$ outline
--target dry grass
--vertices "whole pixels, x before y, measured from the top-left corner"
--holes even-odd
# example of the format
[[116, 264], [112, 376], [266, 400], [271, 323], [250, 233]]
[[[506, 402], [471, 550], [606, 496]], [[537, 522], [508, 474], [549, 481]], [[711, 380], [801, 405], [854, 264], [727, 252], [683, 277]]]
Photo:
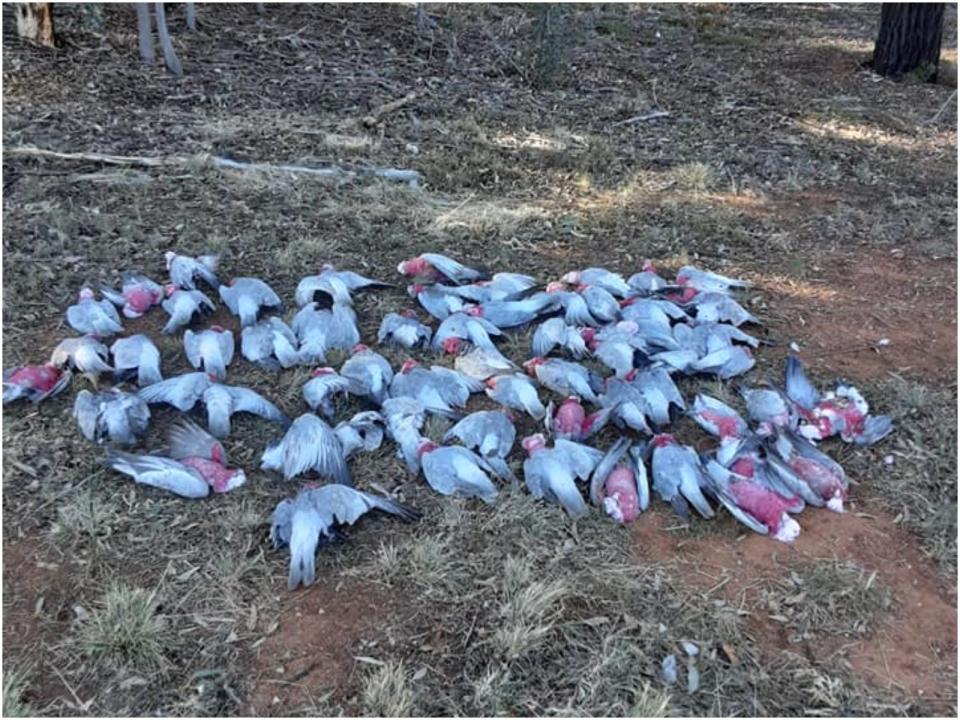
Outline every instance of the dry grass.
[[365, 715], [375, 717], [410, 717], [414, 710], [414, 696], [403, 662], [391, 663], [376, 668], [368, 673], [362, 681], [362, 702]]
[[32, 717], [36, 712], [22, 699], [27, 689], [27, 673], [16, 667], [7, 667], [3, 673], [2, 694], [2, 713], [4, 717]]

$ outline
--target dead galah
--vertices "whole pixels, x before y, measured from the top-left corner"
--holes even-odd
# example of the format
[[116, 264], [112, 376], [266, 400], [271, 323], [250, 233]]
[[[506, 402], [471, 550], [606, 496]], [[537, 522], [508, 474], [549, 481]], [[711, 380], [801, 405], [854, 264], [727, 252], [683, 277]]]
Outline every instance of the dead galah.
[[556, 440], [553, 448], [546, 448], [544, 435], [536, 434], [523, 439], [522, 445], [529, 455], [523, 466], [525, 484], [532, 495], [536, 498], [558, 503], [574, 518], [586, 515], [587, 507], [576, 484], [577, 479], [588, 480], [604, 454], [593, 448], [563, 439]]
[[495, 375], [511, 374], [519, 369], [513, 362], [503, 355], [497, 349], [493, 349], [476, 347], [456, 357], [454, 364], [455, 370], [475, 380], [482, 382]]
[[780, 429], [767, 438], [767, 458], [773, 468], [782, 476], [793, 475], [810, 487], [813, 492], [830, 510], [840, 513], [844, 512], [844, 503], [847, 499], [849, 483], [842, 467], [828, 456], [819, 450], [805, 438], [787, 429]]
[[648, 345], [666, 350], [678, 350], [680, 346], [675, 337], [672, 325], [673, 321], [684, 321], [689, 318], [680, 307], [672, 303], [644, 298], [638, 299], [632, 298], [624, 302], [622, 315], [624, 320], [634, 322], [637, 327], [636, 333], [642, 337]]
[[484, 319], [501, 330], [528, 325], [542, 315], [555, 311], [557, 304], [557, 299], [554, 295], [546, 293], [539, 293], [530, 297], [520, 300], [493, 301], [479, 305], [473, 305], [466, 307], [464, 311], [471, 316]]
[[628, 295], [637, 295], [644, 296], [652, 294], [671, 284], [658, 274], [656, 267], [648, 260], [643, 263], [641, 268], [641, 272], [635, 274], [626, 280], [629, 287], [629, 291]]
[[426, 411], [419, 401], [408, 397], [396, 397], [385, 400], [381, 408], [381, 414], [385, 422], [387, 432], [389, 436], [398, 446], [397, 457], [403, 459], [410, 474], [415, 476], [419, 471], [420, 466], [418, 449], [422, 438], [420, 432], [426, 420]]
[[371, 452], [379, 448], [382, 443], [384, 432], [384, 420], [380, 413], [375, 411], [363, 411], [356, 414], [349, 420], [338, 423], [334, 428], [334, 432], [341, 446], [343, 457], [349, 459], [360, 450]]
[[461, 312], [456, 312], [446, 317], [441, 323], [434, 336], [430, 346], [436, 351], [443, 351], [449, 354], [455, 354], [465, 347], [466, 342], [480, 348], [497, 349], [491, 337], [504, 335], [499, 328], [482, 317], [477, 317]]
[[399, 313], [390, 312], [384, 317], [379, 329], [377, 340], [378, 344], [392, 344], [409, 349], [430, 344], [433, 333], [430, 327], [423, 324], [418, 320], [414, 311], [410, 310], [404, 310]]
[[738, 391], [745, 401], [748, 417], [757, 424], [765, 423], [777, 428], [796, 428], [797, 419], [795, 411], [789, 399], [779, 390], [771, 388], [752, 388], [745, 386], [739, 386]]
[[147, 403], [137, 396], [117, 389], [111, 389], [104, 392], [92, 393], [82, 389], [76, 396], [73, 413], [83, 435], [89, 440], [99, 444], [106, 442], [127, 445], [136, 444], [145, 434], [149, 425], [150, 413]]
[[241, 353], [245, 359], [269, 370], [277, 371], [283, 368], [290, 368], [300, 363], [299, 342], [291, 328], [280, 318], [273, 316], [262, 320], [255, 325], [244, 327], [241, 332]]
[[610, 292], [598, 286], [585, 284], [577, 286], [576, 291], [583, 297], [592, 316], [598, 321], [605, 324], [615, 322], [620, 319], [621, 315], [619, 302]]
[[628, 373], [625, 377], [633, 386], [639, 390], [643, 398], [643, 408], [646, 416], [655, 426], [660, 427], [668, 425], [671, 420], [672, 408], [685, 411], [685, 405], [682, 395], [668, 373], [661, 368], [652, 368]]
[[600, 429], [605, 426], [611, 415], [613, 409], [609, 407], [603, 407], [598, 411], [588, 414], [584, 409], [579, 398], [574, 396], [566, 399], [554, 413], [552, 401], [548, 405], [545, 418], [545, 424], [549, 433], [558, 438], [573, 440], [579, 442], [587, 439]]
[[415, 510], [385, 497], [357, 490], [341, 485], [325, 485], [320, 487], [308, 487], [301, 490], [295, 498], [281, 500], [272, 514], [270, 536], [275, 549], [289, 546], [290, 556], [288, 579], [288, 590], [295, 590], [301, 583], [307, 587], [315, 581], [316, 550], [319, 545], [338, 536], [337, 526], [351, 525], [369, 511], [376, 510], [394, 515], [407, 522], [416, 522], [422, 515]]
[[746, 310], [733, 298], [723, 293], [709, 292], [699, 292], [686, 305], [694, 310], [697, 321], [727, 323], [737, 327], [746, 323], [760, 324], [759, 320], [752, 314]]
[[468, 449], [474, 450], [484, 458], [497, 475], [502, 479], [516, 483], [517, 479], [505, 460], [512, 450], [516, 434], [512, 419], [508, 411], [478, 411], [466, 416], [453, 426], [443, 437], [443, 442], [450, 442], [455, 438], [460, 440]]
[[458, 415], [454, 408], [464, 408], [471, 393], [481, 392], [483, 384], [456, 371], [434, 365], [428, 370], [412, 359], [407, 359], [399, 372], [395, 374], [390, 385], [390, 397], [408, 396], [417, 399], [427, 411], [449, 417]]
[[312, 410], [318, 411], [329, 421], [333, 420], [335, 413], [334, 398], [339, 395], [344, 396], [355, 391], [359, 392], [362, 388], [352, 379], [344, 377], [331, 367], [320, 367], [313, 370], [309, 379], [302, 388], [303, 397]]
[[524, 367], [531, 376], [536, 378], [541, 385], [561, 395], [568, 396], [574, 395], [594, 403], [599, 403], [595, 388], [602, 388], [604, 382], [597, 375], [578, 364], [555, 358], [549, 358], [536, 357], [524, 363]]
[[234, 315], [238, 316], [243, 327], [254, 325], [262, 309], [270, 309], [283, 312], [283, 303], [274, 290], [265, 282], [257, 278], [249, 277], [233, 278], [228, 285], [221, 285], [219, 289], [220, 297]]
[[139, 318], [152, 307], [161, 303], [165, 296], [164, 287], [142, 274], [129, 272], [124, 272], [121, 276], [121, 290], [117, 291], [107, 286], [101, 286], [101, 293], [115, 305], [122, 308], [123, 315], [128, 318]]
[[460, 285], [489, 278], [489, 274], [483, 271], [470, 268], [441, 254], [429, 253], [424, 253], [412, 259], [401, 262], [398, 266], [398, 272], [419, 282], [431, 283], [447, 281]]
[[485, 382], [487, 397], [507, 408], [528, 413], [532, 417], [537, 420], [543, 419], [545, 415], [545, 409], [539, 397], [536, 384], [528, 377], [518, 373], [507, 375], [501, 375], [488, 378]]
[[183, 497], [192, 498], [206, 497], [213, 488], [215, 492], [224, 492], [244, 484], [246, 478], [242, 469], [230, 470], [215, 462], [188, 462], [155, 455], [137, 455], [110, 449], [103, 464], [117, 471], [132, 477], [135, 482], [172, 492]]
[[123, 331], [120, 318], [114, 305], [107, 299], [96, 301], [94, 291], [87, 287], [80, 289], [77, 303], [69, 307], [66, 314], [68, 324], [79, 333], [92, 335], [101, 338], [109, 337]]
[[604, 365], [612, 370], [619, 377], [624, 377], [637, 368], [645, 364], [649, 349], [642, 335], [636, 332], [637, 325], [631, 321], [617, 322], [617, 327], [627, 326], [627, 328], [612, 332], [595, 335], [591, 344], [594, 357]]
[[701, 357], [690, 365], [691, 369], [696, 372], [713, 375], [721, 379], [727, 379], [744, 374], [754, 366], [756, 361], [751, 351], [746, 347], [735, 345], [730, 345], [714, 350]]
[[351, 306], [335, 302], [331, 309], [320, 309], [318, 303], [309, 303], [300, 310], [294, 318], [291, 326], [300, 342], [299, 355], [302, 363], [322, 363], [326, 361], [326, 351], [334, 348], [347, 350], [360, 342], [360, 334], [356, 324], [356, 315]]
[[216, 308], [214, 304], [205, 294], [198, 290], [191, 290], [179, 289], [175, 284], [168, 284], [165, 289], [168, 297], [162, 302], [162, 307], [170, 317], [163, 329], [164, 334], [173, 334], [180, 328], [189, 324], [196, 314], [205, 315], [214, 312]]
[[312, 471], [331, 481], [348, 486], [352, 485], [349, 469], [339, 440], [333, 429], [320, 418], [311, 413], [306, 413], [294, 420], [283, 437], [268, 444], [261, 457], [261, 469], [282, 472], [284, 479], [288, 480], [304, 473]]
[[141, 388], [138, 392], [138, 396], [149, 404], [165, 403], [173, 406], [182, 412], [189, 412], [213, 383], [212, 379], [204, 372], [194, 372], [172, 377]]
[[258, 393], [247, 388], [225, 385], [218, 382], [211, 382], [210, 386], [204, 391], [202, 399], [206, 407], [209, 431], [217, 437], [227, 437], [231, 431], [231, 415], [241, 412], [252, 414], [280, 425], [285, 428], [289, 426], [290, 420], [278, 407]]
[[790, 517], [790, 512], [799, 512], [804, 506], [802, 499], [795, 497], [784, 497], [765, 486], [751, 479], [735, 474], [713, 459], [707, 459], [705, 466], [708, 480], [707, 489], [739, 521], [759, 534], [768, 535], [782, 542], [791, 543], [799, 536], [801, 529], [797, 521]]
[[601, 288], [611, 294], [623, 298], [630, 294], [630, 288], [628, 284], [620, 274], [614, 273], [602, 268], [588, 268], [581, 271], [573, 271], [566, 273], [560, 280], [569, 285], [587, 285]]
[[246, 483], [246, 477], [243, 471], [229, 469], [226, 453], [221, 443], [200, 427], [186, 418], [170, 427], [167, 434], [167, 452], [171, 458], [199, 472], [209, 484], [213, 493], [226, 493]]
[[644, 447], [638, 444], [634, 445], [629, 438], [622, 437], [618, 439], [595, 468], [590, 481], [590, 499], [596, 505], [602, 506], [605, 512], [618, 523], [625, 524], [632, 522], [649, 507], [650, 493], [648, 476], [642, 456]]
[[689, 287], [701, 292], [728, 292], [732, 290], [748, 288], [752, 285], [747, 281], [726, 277], [712, 272], [700, 270], [691, 266], [684, 266], [676, 273], [676, 283], [682, 286]]
[[196, 280], [201, 279], [212, 289], [218, 289], [221, 284], [215, 273], [219, 260], [219, 255], [206, 255], [195, 257], [180, 255], [168, 250], [165, 254], [166, 266], [170, 275], [171, 282], [181, 288], [188, 290], [196, 290]]
[[563, 318], [558, 317], [548, 319], [537, 327], [532, 340], [532, 352], [534, 357], [546, 357], [554, 348], [558, 347], [566, 352], [575, 359], [581, 359], [589, 354], [585, 338], [578, 328], [566, 324]]
[[208, 329], [196, 333], [189, 329], [185, 331], [183, 338], [184, 347], [188, 360], [193, 367], [203, 371], [222, 381], [226, 376], [226, 368], [232, 361], [234, 353], [234, 342], [233, 333], [218, 325], [213, 325]]
[[562, 283], [552, 282], [547, 285], [545, 291], [542, 295], [552, 299], [552, 306], [546, 306], [544, 311], [562, 309], [564, 322], [568, 325], [598, 327], [600, 323], [592, 315], [584, 297], [578, 293], [568, 290]]
[[703, 394], [699, 394], [695, 396], [693, 404], [688, 414], [696, 423], [708, 433], [722, 442], [742, 438], [750, 432], [746, 422], [735, 410], [724, 403], [710, 396]]
[[362, 343], [358, 343], [353, 347], [351, 357], [345, 361], [339, 373], [344, 377], [350, 379], [355, 383], [357, 390], [353, 394], [363, 397], [380, 406], [388, 396], [394, 376], [390, 363], [381, 355], [372, 350]]
[[702, 490], [707, 482], [699, 457], [692, 448], [678, 444], [671, 434], [659, 434], [651, 440], [653, 488], [665, 502], [669, 503], [683, 519], [689, 520], [688, 501], [705, 518], [712, 518], [715, 512], [704, 496]]
[[530, 276], [513, 273], [506, 273], [502, 272], [494, 274], [490, 280], [485, 280], [466, 285], [453, 286], [436, 284], [435, 287], [474, 303], [481, 304], [489, 302], [520, 299], [537, 285], [537, 281]]
[[110, 350], [112, 356], [113, 376], [115, 383], [136, 378], [137, 384], [142, 387], [159, 382], [163, 379], [160, 370], [160, 352], [150, 338], [142, 334], [138, 334], [123, 338], [119, 338], [111, 345]]
[[107, 347], [91, 335], [77, 338], [68, 338], [58, 343], [51, 356], [51, 363], [58, 368], [67, 368], [81, 373], [92, 381], [96, 388], [99, 378], [101, 372], [110, 372], [114, 369], [108, 364], [109, 352]]
[[352, 292], [367, 289], [392, 287], [390, 284], [364, 277], [352, 271], [338, 271], [328, 264], [322, 267], [320, 274], [303, 278], [298, 285], [295, 294], [296, 303], [301, 307], [307, 303], [315, 301], [322, 302], [327, 305], [337, 302], [352, 304]]
[[488, 474], [497, 474], [486, 460], [462, 446], [440, 446], [427, 439], [422, 439], [418, 448], [422, 472], [431, 488], [442, 495], [457, 495], [468, 499], [477, 497], [488, 504], [493, 503], [497, 495], [497, 490]]
[[414, 284], [407, 288], [408, 294], [417, 300], [424, 309], [433, 317], [442, 321], [452, 314], [464, 311], [469, 305], [464, 299], [438, 286]]
[[807, 439], [818, 440], [839, 434], [842, 440], [864, 446], [872, 445], [887, 436], [893, 429], [892, 419], [888, 416], [869, 416], [869, 406], [857, 388], [840, 382], [835, 390], [821, 395], [806, 376], [803, 365], [797, 357], [792, 355], [787, 358], [786, 377], [786, 393], [795, 404], [804, 422], [798, 431]]
[[640, 389], [627, 380], [613, 376], [606, 379], [604, 393], [599, 396], [599, 405], [610, 410], [610, 418], [618, 428], [629, 428], [644, 433], [652, 434], [647, 419], [647, 414], [651, 411], [647, 400]]
[[26, 365], [13, 368], [3, 372], [3, 405], [7, 404], [22, 398], [26, 398], [35, 404], [62, 391], [70, 384], [72, 375], [69, 370], [63, 372], [51, 363], [41, 365]]

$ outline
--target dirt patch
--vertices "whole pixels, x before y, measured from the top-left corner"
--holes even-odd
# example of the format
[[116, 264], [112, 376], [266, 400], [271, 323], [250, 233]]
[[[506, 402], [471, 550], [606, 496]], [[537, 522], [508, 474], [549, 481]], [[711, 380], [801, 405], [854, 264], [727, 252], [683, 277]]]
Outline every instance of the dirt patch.
[[316, 584], [293, 600], [280, 616], [278, 629], [260, 646], [247, 708], [254, 715], [277, 713], [286, 714], [293, 708], [304, 706], [328, 693], [339, 695], [347, 688], [358, 663], [357, 656], [377, 656], [376, 647], [383, 639], [383, 630], [397, 614], [395, 600], [380, 586], [353, 580], [320, 579]]
[[954, 260], [920, 261], [896, 253], [872, 251], [853, 257], [839, 257], [821, 261], [822, 272], [815, 271], [822, 281], [788, 294], [771, 282], [769, 290], [780, 297], [772, 302], [782, 314], [772, 325], [773, 331], [801, 344], [801, 358], [839, 376], [863, 379], [876, 377], [890, 372], [910, 374], [938, 380], [955, 381], [957, 361], [956, 288], [956, 264]]
[[715, 589], [727, 602], [751, 611], [749, 622], [762, 651], [777, 651], [789, 648], [788, 633], [758, 605], [759, 589], [765, 578], [785, 576], [791, 566], [820, 559], [852, 560], [876, 576], [891, 589], [895, 609], [864, 639], [830, 638], [803, 641], [802, 651], [812, 663], [843, 650], [856, 674], [865, 681], [878, 686], [899, 688], [915, 697], [955, 701], [957, 612], [955, 596], [943, 586], [932, 563], [921, 552], [915, 540], [883, 512], [871, 507], [868, 513], [849, 512], [842, 515], [810, 508], [799, 517], [803, 532], [794, 545], [786, 545], [750, 532], [736, 542], [718, 542], [716, 538], [696, 538], [668, 533], [673, 518], [659, 510], [647, 514], [636, 524], [634, 533], [638, 554], [649, 560], [677, 560], [676, 571], [682, 581], [702, 589]]

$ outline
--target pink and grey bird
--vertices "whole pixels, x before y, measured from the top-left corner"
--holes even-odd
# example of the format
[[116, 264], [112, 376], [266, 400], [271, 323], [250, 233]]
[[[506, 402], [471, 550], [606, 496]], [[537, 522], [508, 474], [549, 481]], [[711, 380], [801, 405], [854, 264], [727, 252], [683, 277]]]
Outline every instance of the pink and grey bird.
[[483, 319], [501, 330], [525, 326], [532, 322], [542, 315], [552, 312], [556, 309], [557, 301], [556, 296], [545, 293], [539, 293], [530, 297], [519, 300], [492, 301], [487, 303], [466, 307], [464, 311], [470, 316]]
[[494, 401], [507, 408], [527, 413], [536, 420], [542, 420], [545, 416], [545, 408], [539, 397], [536, 384], [528, 377], [522, 374], [514, 373], [514, 374], [494, 376], [487, 379], [485, 383], [487, 396]]
[[398, 266], [398, 272], [419, 282], [430, 283], [442, 282], [446, 280], [460, 285], [489, 278], [488, 273], [468, 267], [443, 255], [434, 253], [424, 253], [414, 258], [401, 262]]
[[150, 338], [142, 334], [138, 334], [123, 338], [119, 338], [111, 345], [110, 349], [114, 371], [113, 375], [115, 383], [134, 379], [141, 388], [163, 380], [160, 369], [160, 352]]
[[168, 250], [165, 254], [166, 266], [173, 284], [186, 290], [197, 290], [197, 280], [203, 280], [211, 289], [218, 289], [221, 284], [215, 273], [219, 260], [219, 255], [206, 255], [195, 257], [180, 255]]
[[310, 378], [303, 386], [302, 393], [305, 400], [312, 410], [319, 411], [328, 422], [333, 420], [335, 413], [334, 397], [345, 396], [350, 393], [359, 392], [363, 389], [353, 380], [342, 376], [330, 367], [320, 367], [312, 370]]
[[433, 333], [430, 327], [423, 324], [418, 320], [414, 311], [410, 310], [404, 310], [399, 313], [389, 312], [383, 319], [378, 332], [377, 342], [381, 345], [390, 344], [409, 349], [421, 346], [425, 347], [430, 344]]
[[418, 284], [411, 285], [407, 289], [408, 294], [417, 300], [421, 306], [433, 317], [442, 321], [452, 314], [464, 311], [469, 305], [464, 299], [440, 286]]
[[258, 278], [248, 277], [233, 278], [228, 285], [220, 285], [219, 290], [220, 297], [234, 315], [238, 316], [243, 327], [250, 326], [256, 324], [260, 312], [264, 309], [283, 311], [283, 304], [276, 292], [266, 283]]
[[590, 485], [590, 498], [593, 504], [601, 506], [610, 517], [620, 524], [626, 524], [632, 522], [649, 507], [650, 495], [649, 482], [645, 465], [642, 457], [643, 445], [633, 445], [629, 438], [621, 437], [614, 444], [599, 463], [591, 476]]
[[569, 515], [576, 518], [587, 514], [587, 507], [577, 486], [577, 480], [588, 480], [599, 462], [603, 457], [603, 453], [593, 448], [563, 439], [556, 440], [553, 448], [547, 448], [542, 434], [525, 437], [521, 444], [528, 454], [523, 466], [525, 485], [535, 498], [560, 504]]
[[767, 439], [767, 458], [773, 468], [785, 479], [792, 475], [811, 489], [816, 499], [812, 504], [819, 505], [825, 504], [832, 511], [842, 513], [848, 496], [849, 483], [842, 467], [805, 438], [787, 429], [776, 430]]
[[114, 305], [107, 299], [96, 301], [94, 291], [87, 287], [80, 289], [77, 303], [69, 307], [66, 314], [67, 322], [73, 329], [82, 334], [86, 334], [101, 338], [109, 337], [121, 332], [123, 329], [120, 318]]
[[534, 357], [546, 357], [557, 347], [569, 354], [573, 358], [578, 360], [583, 358], [589, 354], [585, 338], [578, 328], [568, 325], [563, 318], [555, 317], [545, 321], [537, 327], [532, 339], [532, 353]]
[[614, 273], [602, 268], [588, 268], [581, 271], [572, 271], [567, 273], [561, 278], [561, 282], [571, 285], [587, 285], [599, 287], [611, 294], [622, 298], [630, 295], [630, 288], [628, 284], [620, 274]]
[[403, 396], [386, 399], [381, 408], [381, 414], [384, 420], [388, 436], [398, 445], [397, 457], [403, 460], [409, 473], [413, 475], [418, 474], [420, 467], [419, 447], [422, 439], [420, 432], [426, 420], [426, 411], [419, 401], [413, 398]]
[[496, 473], [487, 460], [461, 446], [440, 446], [425, 438], [420, 441], [418, 449], [422, 473], [432, 489], [443, 495], [457, 495], [468, 499], [477, 498], [488, 504], [494, 503], [498, 491], [488, 475]]
[[215, 312], [216, 306], [202, 291], [180, 289], [173, 283], [166, 286], [167, 297], [162, 303], [162, 307], [170, 317], [163, 329], [164, 334], [173, 334], [179, 329], [187, 325], [198, 315], [202, 316]]
[[469, 449], [474, 450], [486, 460], [498, 477], [516, 483], [517, 479], [505, 460], [512, 450], [516, 435], [516, 430], [509, 412], [499, 411], [478, 411], [466, 416], [453, 426], [443, 437], [443, 442], [450, 442], [454, 439], [458, 439]]
[[57, 394], [67, 387], [70, 383], [72, 376], [69, 370], [63, 371], [51, 363], [41, 365], [27, 365], [16, 367], [3, 372], [3, 404], [6, 405], [19, 399], [24, 398], [36, 404], [47, 398]]
[[727, 293], [733, 290], [748, 288], [752, 285], [747, 281], [731, 278], [711, 272], [700, 270], [691, 266], [684, 266], [676, 273], [676, 283], [682, 286], [692, 288], [700, 292], [714, 292]]
[[188, 458], [179, 461], [171, 458], [155, 455], [137, 455], [110, 449], [103, 464], [113, 469], [129, 476], [137, 483], [152, 486], [188, 498], [200, 498], [208, 496], [212, 488], [216, 492], [224, 492], [243, 484], [246, 478], [242, 469], [230, 470], [215, 462]]
[[581, 365], [556, 358], [548, 358], [536, 357], [524, 363], [524, 367], [531, 376], [536, 378], [541, 385], [560, 395], [569, 396], [574, 395], [594, 403], [599, 403], [595, 388], [602, 388], [603, 382], [601, 378]]
[[227, 437], [231, 431], [231, 416], [240, 412], [252, 414], [280, 425], [285, 428], [289, 426], [291, 420], [278, 407], [258, 393], [247, 388], [227, 385], [212, 381], [203, 394], [202, 399], [206, 407], [209, 431], [216, 437]]
[[339, 536], [338, 527], [353, 524], [366, 513], [376, 510], [396, 516], [407, 522], [414, 522], [420, 519], [420, 512], [382, 496], [357, 490], [341, 485], [326, 485], [318, 487], [307, 487], [301, 490], [294, 499], [282, 499], [273, 512], [271, 519], [270, 539], [275, 549], [289, 547], [290, 556], [287, 589], [294, 590], [301, 584], [309, 587], [316, 579], [316, 551], [319, 546]]
[[688, 502], [705, 518], [712, 518], [715, 513], [703, 494], [702, 489], [708, 482], [696, 451], [689, 447], [678, 444], [671, 434], [659, 434], [651, 440], [653, 488], [664, 501], [670, 504], [683, 519], [688, 520], [690, 516]]
[[587, 439], [600, 429], [605, 426], [612, 413], [612, 408], [604, 407], [593, 413], [586, 413], [578, 397], [567, 397], [554, 413], [552, 401], [548, 406], [546, 414], [546, 428], [554, 437], [572, 440], [579, 442]]
[[147, 403], [137, 396], [117, 389], [111, 389], [104, 392], [92, 393], [82, 389], [76, 396], [73, 415], [82, 433], [88, 440], [100, 444], [107, 442], [125, 445], [134, 445], [146, 434], [151, 416]]
[[349, 486], [352, 482], [348, 466], [340, 441], [332, 428], [322, 419], [311, 413], [306, 413], [294, 420], [287, 430], [283, 437], [268, 444], [261, 457], [261, 469], [281, 472], [286, 480], [311, 472], [337, 483]]
[[122, 308], [122, 314], [128, 318], [139, 318], [152, 307], [161, 303], [165, 296], [164, 287], [142, 274], [129, 272], [124, 272], [121, 277], [121, 288], [119, 292], [107, 286], [101, 286], [101, 293], [115, 305]]
[[275, 316], [271, 316], [260, 321], [255, 325], [244, 327], [241, 332], [241, 354], [247, 360], [265, 369], [276, 371], [292, 367], [300, 363], [299, 342], [291, 328], [281, 319]]
[[343, 376], [353, 381], [356, 389], [351, 394], [366, 398], [379, 407], [388, 396], [394, 375], [391, 365], [383, 356], [361, 343], [353, 347], [351, 357], [345, 361], [339, 373]]
[[53, 351], [50, 362], [58, 368], [67, 368], [81, 373], [89, 379], [96, 388], [101, 373], [114, 371], [108, 362], [110, 352], [108, 348], [97, 339], [91, 336], [83, 336], [78, 338], [67, 338], [60, 342]]
[[468, 343], [476, 347], [497, 350], [491, 336], [498, 337], [504, 335], [499, 328], [482, 317], [477, 317], [461, 312], [457, 312], [450, 315], [443, 320], [434, 335], [431, 346], [435, 351], [443, 351], [449, 354], [455, 354], [466, 347]]
[[467, 352], [457, 356], [454, 362], [454, 369], [470, 378], [482, 382], [495, 375], [512, 374], [519, 369], [512, 361], [495, 349], [475, 347]]
[[456, 371], [434, 365], [428, 370], [412, 359], [407, 359], [399, 372], [395, 374], [390, 385], [390, 397], [408, 396], [417, 399], [427, 411], [450, 417], [458, 414], [455, 409], [465, 407], [470, 395], [483, 390], [483, 384]]
[[197, 332], [187, 329], [184, 334], [183, 341], [185, 352], [191, 365], [198, 370], [202, 370], [218, 380], [225, 379], [227, 366], [231, 363], [234, 355], [234, 342], [233, 333], [218, 325], [213, 325], [209, 329]]

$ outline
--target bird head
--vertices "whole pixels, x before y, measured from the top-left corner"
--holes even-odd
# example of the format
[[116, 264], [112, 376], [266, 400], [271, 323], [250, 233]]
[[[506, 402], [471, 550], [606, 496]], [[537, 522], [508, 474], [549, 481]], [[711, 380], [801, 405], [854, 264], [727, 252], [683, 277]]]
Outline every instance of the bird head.
[[582, 283], [578, 283], [575, 288], [575, 292], [582, 293], [591, 287], [587, 284]]
[[545, 289], [546, 293], [551, 293], [563, 291], [566, 289], [564, 282], [553, 281], [553, 282], [548, 283]]
[[219, 382], [219, 378], [215, 374], [211, 373], [207, 373], [207, 377], [211, 382], [215, 382], [215, 383]]
[[221, 333], [225, 332], [225, 330], [222, 326], [218, 325], [211, 325], [210, 330], [214, 332]]
[[164, 290], [166, 297], [170, 297], [180, 289], [176, 284], [172, 283], [168, 283], [164, 285]]
[[355, 355], [356, 354], [370, 350], [366, 344], [362, 343], [358, 343], [352, 348], [351, 353]]
[[407, 374], [414, 368], [419, 365], [418, 361], [411, 358], [409, 358], [404, 361], [400, 371], [403, 374]]
[[579, 284], [581, 275], [580, 271], [570, 271], [561, 278], [560, 282], [573, 285]]
[[784, 512], [782, 513], [779, 525], [773, 537], [781, 542], [790, 543], [800, 536], [801, 528], [797, 521]]
[[643, 272], [647, 272], [656, 273], [657, 270], [653, 262], [648, 259], [643, 262], [641, 269]]
[[425, 286], [421, 284], [414, 284], [407, 287], [408, 294], [412, 297], [416, 297], [425, 290]]
[[668, 433], [662, 433], [653, 437], [652, 442], [655, 447], [662, 448], [675, 443], [675, 439], [673, 435]]
[[169, 269], [173, 261], [177, 256], [175, 252], [171, 251], [167, 251], [164, 255], [166, 265], [167, 269]]
[[487, 379], [484, 383], [487, 388], [491, 389], [495, 389], [497, 385], [498, 379], [499, 381], [499, 376], [492, 376]]
[[624, 379], [629, 382], [631, 382], [636, 378], [638, 371], [636, 368], [632, 368], [624, 375]]
[[467, 314], [473, 317], [482, 317], [484, 313], [482, 306], [478, 305], [471, 305], [466, 307], [464, 311]]
[[624, 299], [619, 302], [619, 306], [622, 308], [627, 307], [635, 303], [639, 298], [635, 296], [633, 297], [629, 297]]
[[401, 262], [398, 266], [398, 272], [409, 277], [414, 277], [425, 274], [431, 267], [429, 263], [422, 258], [418, 257]]
[[417, 448], [417, 452], [418, 458], [425, 454], [432, 452], [438, 448], [438, 445], [430, 440], [425, 439], [420, 442]]
[[441, 343], [443, 349], [446, 354], [454, 355], [458, 353], [463, 345], [463, 341], [457, 337], [449, 337]]
[[538, 367], [546, 362], [546, 358], [542, 357], [535, 357], [523, 363], [523, 366], [529, 375], [536, 376], [537, 368]]
[[94, 291], [88, 287], [83, 287], [79, 292], [79, 300], [90, 300], [94, 299], [95, 295]]
[[410, 309], [404, 309], [399, 312], [400, 316], [407, 318], [416, 318], [416, 312]]
[[247, 479], [245, 473], [242, 469], [237, 469], [228, 472], [226, 479], [219, 492], [228, 492], [245, 484]]
[[311, 371], [311, 377], [319, 377], [332, 374], [336, 371], [330, 367], [318, 367]]
[[532, 455], [536, 452], [545, 448], [546, 442], [543, 434], [538, 433], [527, 437], [522, 440], [522, 447], [527, 451], [529, 455]]

